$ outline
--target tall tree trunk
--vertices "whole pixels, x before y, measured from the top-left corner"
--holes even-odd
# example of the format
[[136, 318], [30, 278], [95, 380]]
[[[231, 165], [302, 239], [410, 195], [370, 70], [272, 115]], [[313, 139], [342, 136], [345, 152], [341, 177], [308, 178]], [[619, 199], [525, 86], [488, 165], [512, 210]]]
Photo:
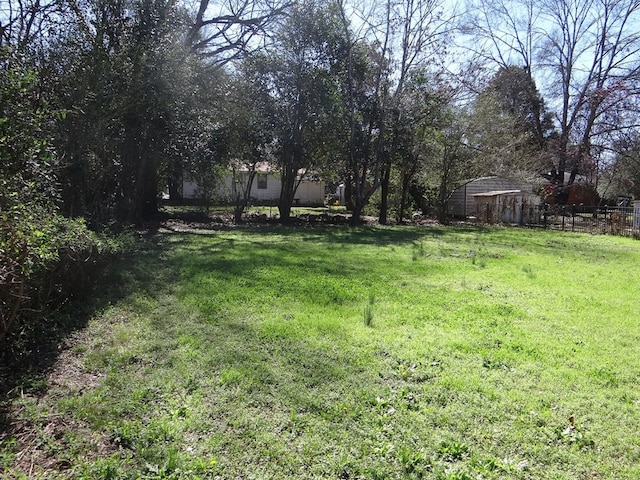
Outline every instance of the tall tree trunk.
[[364, 208], [364, 203], [357, 194], [354, 198], [354, 204], [352, 212], [352, 215], [350, 219], [350, 225], [355, 226], [362, 224], [362, 215]]
[[291, 219], [291, 204], [286, 203], [278, 204], [278, 208], [280, 217], [279, 221], [284, 224], [289, 223]]
[[181, 185], [183, 177], [182, 166], [181, 162], [178, 160], [174, 160], [171, 165], [170, 174], [168, 180], [168, 192], [170, 201], [178, 203], [182, 201], [182, 185]]
[[140, 160], [140, 166], [135, 185], [135, 192], [133, 210], [134, 208], [134, 221], [140, 226], [144, 221], [154, 217], [158, 213], [157, 184], [157, 170], [154, 155], [142, 154]]
[[379, 217], [379, 224], [387, 224], [388, 220], [389, 201], [390, 179], [391, 167], [390, 162], [386, 162], [383, 168], [380, 185], [381, 189], [381, 197]]
[[437, 213], [438, 221], [443, 224], [448, 224], [449, 222], [447, 211], [447, 205], [450, 179], [449, 174], [449, 156], [450, 154], [447, 147], [445, 146], [442, 159], [443, 165], [442, 163], [443, 168], [438, 189], [438, 198]]
[[249, 204], [251, 196], [251, 192], [255, 177], [257, 173], [255, 169], [256, 164], [253, 164], [247, 174], [247, 183], [242, 187], [245, 191], [236, 191], [235, 194], [236, 199], [234, 211], [234, 223], [238, 224], [242, 223], [242, 216], [246, 208]]
[[399, 224], [404, 220], [407, 200], [409, 185], [411, 176], [407, 172], [403, 172], [401, 183], [400, 199], [399, 204], [397, 219]]
[[297, 185], [296, 179], [297, 173], [297, 168], [290, 166], [283, 167], [281, 174], [281, 190], [278, 205], [279, 214], [281, 223], [286, 223], [290, 221], [291, 217], [291, 210]]
[[345, 181], [344, 198], [344, 203], [347, 210], [352, 210], [354, 205], [353, 198], [353, 183], [352, 176], [348, 173]]
[[119, 221], [138, 222], [135, 199], [136, 195], [136, 182], [139, 176], [140, 151], [138, 141], [138, 135], [134, 123], [134, 119], [129, 118], [124, 122], [125, 128], [124, 139], [121, 152], [121, 163], [120, 180], [119, 184], [120, 190], [120, 197], [117, 202], [117, 211], [116, 216]]

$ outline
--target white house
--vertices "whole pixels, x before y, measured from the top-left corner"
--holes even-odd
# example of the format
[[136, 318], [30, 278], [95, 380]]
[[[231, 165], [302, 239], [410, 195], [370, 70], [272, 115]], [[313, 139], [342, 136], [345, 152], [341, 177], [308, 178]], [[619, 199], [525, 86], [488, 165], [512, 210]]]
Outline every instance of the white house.
[[[254, 179], [250, 195], [253, 203], [258, 204], [276, 204], [280, 196], [281, 186], [280, 173], [271, 168], [270, 164], [265, 163], [258, 165], [256, 175]], [[323, 206], [325, 201], [325, 182], [316, 178], [303, 176], [294, 196], [294, 205], [309, 206]], [[234, 177], [230, 172], [224, 176], [213, 195], [213, 200], [225, 203], [233, 203], [237, 189], [247, 185], [248, 171], [240, 171], [240, 177], [238, 182], [234, 184]], [[183, 181], [183, 199], [197, 198], [197, 183], [185, 177]], [[299, 174], [304, 176], [304, 171], [300, 170]]]

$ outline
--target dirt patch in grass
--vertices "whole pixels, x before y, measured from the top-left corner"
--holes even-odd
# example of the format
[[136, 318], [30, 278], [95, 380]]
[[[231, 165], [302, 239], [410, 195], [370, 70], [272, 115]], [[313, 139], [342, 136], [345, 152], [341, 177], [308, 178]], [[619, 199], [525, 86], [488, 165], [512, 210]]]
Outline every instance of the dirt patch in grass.
[[0, 435], [0, 452], [4, 463], [12, 466], [8, 472], [9, 478], [18, 478], [22, 475], [32, 478], [39, 478], [42, 473], [47, 472], [47, 478], [55, 477], [65, 478], [65, 471], [71, 468], [76, 452], [80, 452], [84, 461], [106, 457], [118, 450], [108, 435], [99, 433], [68, 413], [57, 411], [56, 404], [61, 398], [77, 396], [100, 385], [104, 377], [104, 373], [88, 371], [83, 367], [84, 355], [90, 343], [90, 334], [85, 330], [77, 330], [58, 346], [59, 353], [54, 363], [43, 372], [15, 372], [16, 377], [12, 381], [16, 386], [4, 394], [4, 427]]
[[[16, 440], [13, 448], [16, 453], [13, 462], [13, 475], [23, 474], [30, 478], [43, 472], [59, 472], [63, 477], [65, 472], [73, 465], [68, 453], [78, 449], [78, 441], [84, 446], [83, 461], [90, 461], [94, 459], [107, 457], [118, 449], [107, 436], [98, 434], [82, 423], [62, 415], [53, 415], [46, 419], [42, 419], [43, 425], [35, 425], [31, 422], [23, 421], [17, 421], [13, 427], [12, 438]], [[55, 448], [51, 447], [55, 442]]]

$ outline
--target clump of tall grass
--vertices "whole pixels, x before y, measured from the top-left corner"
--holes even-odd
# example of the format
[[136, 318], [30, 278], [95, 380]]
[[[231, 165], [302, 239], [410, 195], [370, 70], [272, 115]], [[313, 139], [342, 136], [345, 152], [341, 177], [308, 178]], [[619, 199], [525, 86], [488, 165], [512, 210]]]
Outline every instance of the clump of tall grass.
[[375, 303], [375, 294], [370, 294], [368, 301], [365, 305], [363, 315], [363, 321], [365, 326], [370, 327], [372, 326], [374, 317], [373, 306]]
[[412, 256], [412, 261], [416, 261], [421, 258], [425, 256], [425, 251], [423, 242], [422, 241], [418, 244], [413, 243]]

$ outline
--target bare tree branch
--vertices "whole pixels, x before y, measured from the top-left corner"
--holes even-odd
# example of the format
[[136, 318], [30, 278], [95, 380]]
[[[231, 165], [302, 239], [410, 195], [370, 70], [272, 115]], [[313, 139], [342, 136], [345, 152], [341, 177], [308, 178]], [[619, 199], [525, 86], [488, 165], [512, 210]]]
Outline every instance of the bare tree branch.
[[[629, 108], [635, 109], [640, 91], [640, 2], [633, 0], [474, 0], [468, 30], [475, 42], [470, 48], [477, 58], [493, 64], [497, 67], [513, 64], [524, 67], [541, 83], [543, 92], [552, 108], [556, 110], [556, 119], [560, 137], [557, 170], [558, 179], [564, 178], [569, 150], [577, 146], [582, 155], [588, 157], [592, 145], [603, 143], [615, 123], [619, 130], [634, 128], [637, 110], [630, 116]], [[617, 123], [609, 122], [615, 116]]]
[[0, 46], [10, 46], [22, 50], [33, 46], [42, 39], [55, 24], [55, 20], [62, 12], [63, 6], [60, 1], [50, 0], [5, 0], [4, 6], [0, 6]]
[[290, 8], [293, 4], [293, 0], [261, 0], [257, 1], [247, 0], [230, 0], [226, 3], [220, 2], [212, 5], [210, 0], [201, 0], [186, 36], [186, 43], [195, 52], [207, 56], [217, 63], [225, 63], [262, 45], [269, 37], [271, 28]]

